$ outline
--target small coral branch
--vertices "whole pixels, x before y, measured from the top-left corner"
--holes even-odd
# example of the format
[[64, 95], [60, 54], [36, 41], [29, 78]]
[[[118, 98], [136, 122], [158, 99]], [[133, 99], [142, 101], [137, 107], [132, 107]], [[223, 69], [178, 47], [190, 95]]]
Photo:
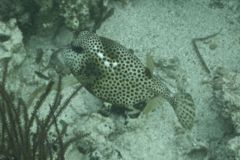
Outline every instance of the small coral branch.
[[197, 42], [200, 41], [204, 41], [210, 38], [212, 38], [219, 34], [220, 33], [222, 29], [221, 29], [216, 33], [212, 34], [205, 37], [200, 38], [196, 38], [192, 39], [192, 43], [194, 51], [195, 51], [200, 62], [203, 67], [204, 70], [209, 74], [210, 74], [210, 71], [208, 67], [201, 54], [200, 53], [200, 52], [197, 46]]

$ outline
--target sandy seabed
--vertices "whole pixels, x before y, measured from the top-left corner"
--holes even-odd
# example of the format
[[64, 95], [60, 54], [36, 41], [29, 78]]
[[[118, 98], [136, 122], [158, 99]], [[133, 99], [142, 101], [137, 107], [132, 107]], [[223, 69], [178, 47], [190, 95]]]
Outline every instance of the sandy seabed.
[[[213, 109], [211, 101], [212, 93], [211, 87], [202, 83], [205, 79], [212, 77], [212, 73], [207, 73], [204, 71], [191, 42], [193, 38], [205, 37], [214, 33], [220, 32], [215, 36], [204, 41], [196, 43], [200, 52], [211, 72], [213, 72], [218, 67], [223, 67], [233, 71], [240, 71], [240, 9], [233, 5], [240, 2], [234, 1], [223, 2], [224, 7], [209, 4], [214, 1], [206, 0], [201, 0], [197, 1], [193, 0], [186, 1], [182, 0], [131, 0], [126, 6], [116, 5], [115, 13], [103, 23], [97, 34], [117, 41], [128, 48], [133, 49], [135, 54], [145, 63], [147, 53], [151, 54], [157, 62], [170, 65], [171, 63], [170, 59], [176, 60], [179, 69], [175, 73], [180, 73], [184, 78], [184, 89], [191, 94], [196, 105], [196, 117], [194, 125], [191, 131], [184, 132], [179, 124], [172, 108], [166, 101], [161, 101], [155, 109], [149, 114], [147, 118], [129, 119], [128, 125], [124, 126], [123, 118], [115, 117], [104, 117], [97, 113], [93, 113], [89, 116], [81, 118], [81, 114], [96, 111], [101, 106], [101, 102], [84, 89], [75, 97], [60, 119], [69, 124], [69, 133], [74, 132], [83, 131], [91, 134], [89, 140], [94, 142], [96, 149], [91, 156], [87, 156], [80, 153], [76, 150], [76, 144], [71, 146], [66, 156], [66, 159], [73, 160], [83, 159], [100, 160], [181, 160], [224, 160], [228, 160], [223, 144], [218, 144], [221, 140], [228, 132], [229, 128], [217, 111]], [[33, 37], [26, 47], [27, 52], [35, 52], [36, 48], [43, 48], [46, 53], [45, 59], [49, 58], [48, 54], [53, 49], [69, 42], [72, 38], [69, 32], [63, 30], [56, 38], [54, 42], [43, 38]], [[23, 66], [22, 72], [23, 78], [27, 78], [37, 68]], [[158, 76], [164, 79], [166, 83], [172, 83], [176, 85], [171, 78], [165, 79], [168, 76], [161, 76], [160, 66], [153, 72]], [[74, 88], [74, 86], [65, 85], [63, 92], [64, 96], [69, 94]], [[49, 96], [49, 100], [44, 102], [47, 104], [52, 101], [53, 96]], [[30, 94], [32, 90], [30, 89], [21, 94]], [[42, 115], [46, 114], [43, 108]]]

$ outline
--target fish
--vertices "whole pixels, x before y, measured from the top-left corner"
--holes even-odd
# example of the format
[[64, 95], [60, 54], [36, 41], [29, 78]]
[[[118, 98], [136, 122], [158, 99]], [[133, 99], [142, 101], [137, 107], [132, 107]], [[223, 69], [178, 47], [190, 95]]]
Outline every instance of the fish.
[[105, 102], [112, 104], [116, 106], [121, 106], [126, 108], [130, 111], [136, 112], [134, 111], [142, 112], [134, 106], [142, 102], [147, 101], [155, 97], [160, 96], [167, 100], [173, 108], [180, 123], [185, 129], [191, 129], [193, 126], [195, 115], [195, 105], [192, 96], [188, 93], [181, 92], [173, 93], [157, 78], [153, 74], [148, 67], [146, 67], [134, 53], [134, 51], [125, 47], [118, 42], [105, 37], [99, 36], [95, 33], [87, 31], [82, 31], [74, 38], [70, 44], [61, 51], [64, 62], [71, 72], [86, 89], [92, 94]]

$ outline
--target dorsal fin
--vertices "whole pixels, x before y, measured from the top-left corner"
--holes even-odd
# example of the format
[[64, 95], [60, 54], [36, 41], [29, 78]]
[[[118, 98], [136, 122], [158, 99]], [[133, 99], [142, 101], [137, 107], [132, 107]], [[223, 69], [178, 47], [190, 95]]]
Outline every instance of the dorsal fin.
[[153, 71], [155, 67], [155, 63], [153, 59], [153, 56], [149, 53], [147, 53], [146, 56], [146, 66], [150, 71], [150, 72], [153, 76]]

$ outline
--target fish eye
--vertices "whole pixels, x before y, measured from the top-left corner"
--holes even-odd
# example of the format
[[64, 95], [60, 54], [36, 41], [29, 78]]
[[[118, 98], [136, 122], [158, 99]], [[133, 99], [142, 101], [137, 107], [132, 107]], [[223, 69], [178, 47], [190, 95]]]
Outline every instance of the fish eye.
[[71, 49], [76, 52], [81, 54], [82, 52], [83, 54], [84, 49], [80, 46], [78, 46], [71, 44]]

